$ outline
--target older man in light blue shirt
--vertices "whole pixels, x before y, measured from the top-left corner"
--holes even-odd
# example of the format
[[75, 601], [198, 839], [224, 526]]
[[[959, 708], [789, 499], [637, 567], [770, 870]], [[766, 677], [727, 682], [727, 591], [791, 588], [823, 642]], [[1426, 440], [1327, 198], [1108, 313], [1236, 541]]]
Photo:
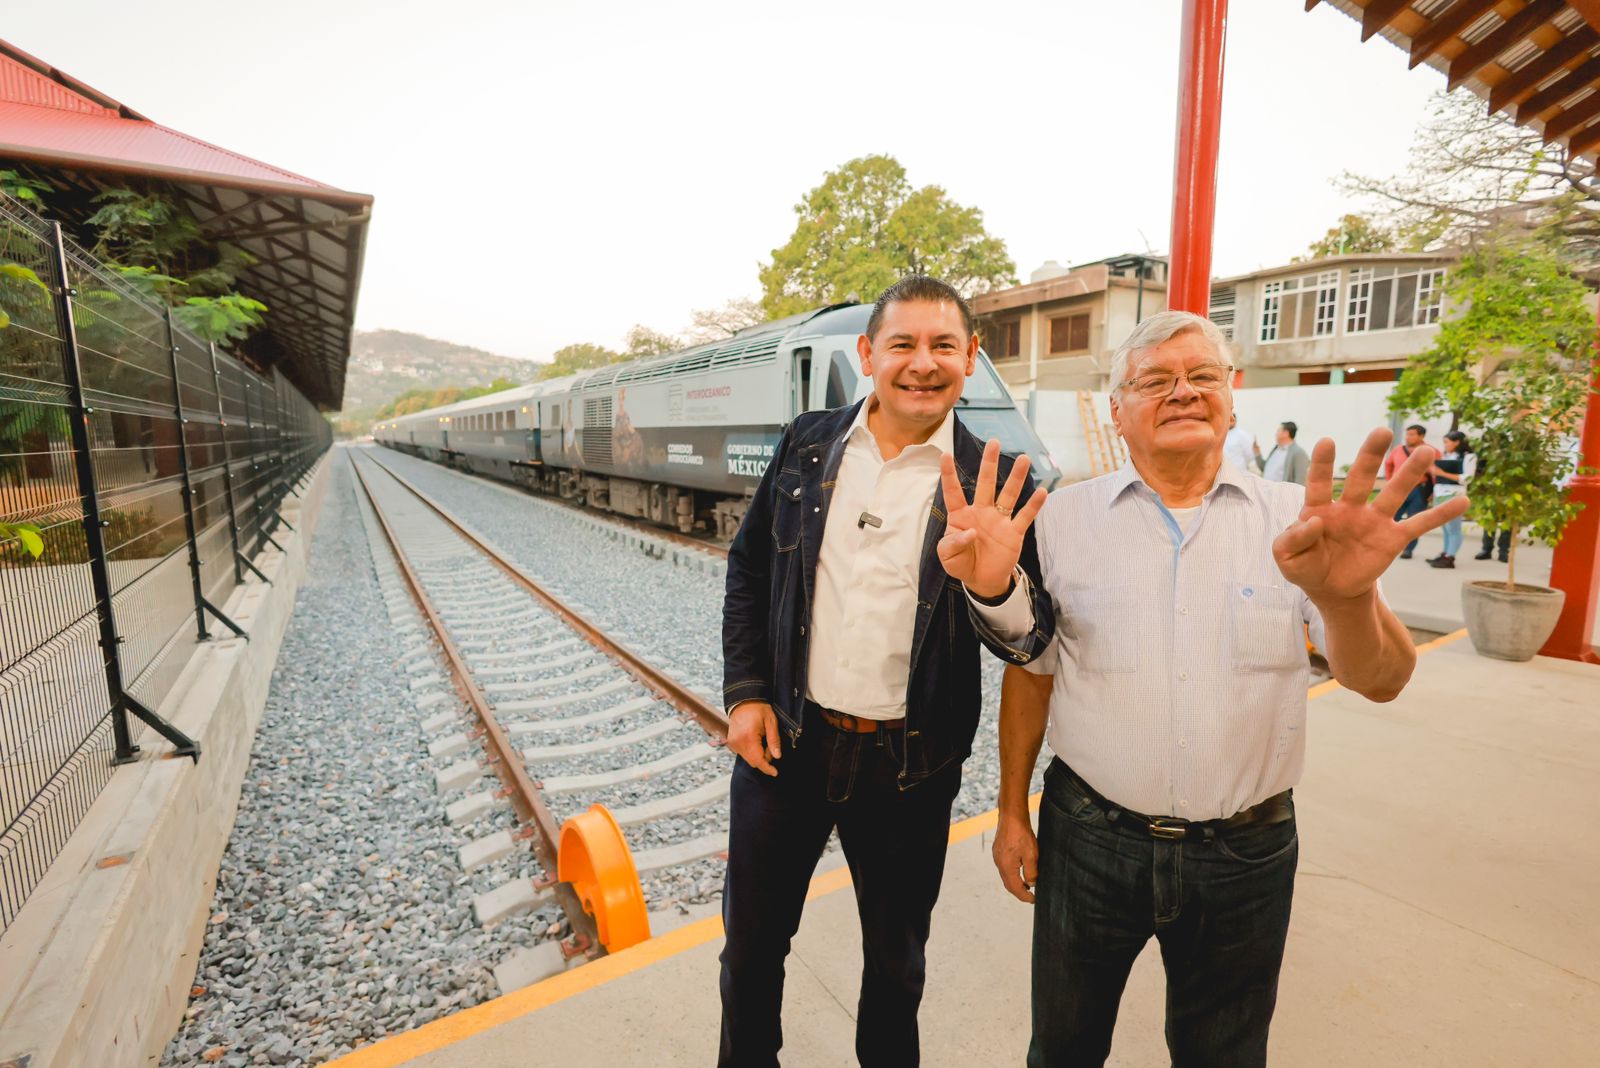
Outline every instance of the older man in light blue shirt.
[[[1380, 702], [1399, 694], [1416, 662], [1409, 633], [1377, 594], [1377, 578], [1411, 538], [1461, 512], [1459, 499], [1400, 523], [1393, 519], [1398, 503], [1427, 470], [1433, 450], [1420, 448], [1370, 505], [1367, 500], [1390, 434], [1374, 430], [1355, 459], [1341, 499], [1332, 499], [1333, 443], [1325, 439], [1314, 448], [1306, 487], [1248, 476], [1223, 454], [1233, 399], [1223, 341], [1213, 324], [1187, 312], [1164, 312], [1139, 325], [1112, 362], [1112, 416], [1131, 458], [1120, 471], [1051, 494], [1036, 524], [1043, 581], [1057, 608], [1056, 641], [1029, 669], [1008, 668], [1001, 709], [1002, 776], [994, 856], [1008, 890], [1035, 905], [1032, 1065], [1100, 1065], [1107, 1056], [1121, 992], [1135, 958], [1152, 935], [1160, 942], [1168, 979], [1167, 1038], [1175, 1065], [1263, 1065], [1288, 923], [1298, 848], [1291, 791], [1303, 769], [1309, 633], [1343, 686]], [[1036, 839], [1028, 817], [1027, 783], [1047, 733], [1052, 751]]]

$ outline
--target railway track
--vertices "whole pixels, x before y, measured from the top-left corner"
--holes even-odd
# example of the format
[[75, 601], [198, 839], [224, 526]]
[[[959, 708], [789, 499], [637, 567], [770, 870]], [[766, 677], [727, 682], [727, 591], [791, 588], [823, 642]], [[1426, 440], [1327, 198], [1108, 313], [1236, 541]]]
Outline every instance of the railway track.
[[[726, 718], [720, 709], [589, 622], [580, 608], [555, 596], [368, 449], [350, 451], [355, 474], [438, 654], [404, 664], [421, 702], [444, 709], [424, 722], [440, 792], [454, 796], [447, 814], [469, 836], [458, 856], [464, 871], [519, 867], [530, 849], [541, 874], [509, 877], [473, 898], [478, 921], [488, 927], [555, 902], [566, 916], [572, 933], [565, 941], [520, 951], [521, 959], [496, 968], [503, 991], [562, 969], [570, 957], [594, 956], [636, 938], [646, 901], [661, 899], [675, 868], [719, 862], [726, 849]], [[609, 847], [614, 838], [631, 847], [631, 871]]]
[[[706, 536], [690, 534], [558, 497], [532, 491], [525, 487], [457, 466], [437, 463], [401, 450], [394, 450], [400, 455], [430, 463], [463, 477], [479, 481], [499, 491], [578, 515], [598, 525], [613, 528], [647, 540], [653, 540], [700, 551], [722, 560], [727, 558], [729, 545]], [[375, 444], [374, 449], [392, 447]]]

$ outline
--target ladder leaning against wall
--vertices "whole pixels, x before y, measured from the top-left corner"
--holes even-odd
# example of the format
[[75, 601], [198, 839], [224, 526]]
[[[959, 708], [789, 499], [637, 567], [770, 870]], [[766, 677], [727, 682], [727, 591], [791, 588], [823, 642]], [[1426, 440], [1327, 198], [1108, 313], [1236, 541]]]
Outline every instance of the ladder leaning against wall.
[[1091, 474], [1091, 478], [1120, 469], [1126, 460], [1126, 450], [1123, 442], [1110, 425], [1100, 421], [1096, 414], [1094, 399], [1090, 391], [1078, 390], [1077, 395]]

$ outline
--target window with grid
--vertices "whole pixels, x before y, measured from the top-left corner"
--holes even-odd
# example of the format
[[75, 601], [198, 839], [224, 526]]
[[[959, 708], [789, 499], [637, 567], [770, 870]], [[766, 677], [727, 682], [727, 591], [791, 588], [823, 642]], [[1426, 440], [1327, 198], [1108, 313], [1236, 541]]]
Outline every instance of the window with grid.
[[1348, 293], [1346, 332], [1351, 333], [1407, 328], [1432, 324], [1438, 321], [1442, 306], [1444, 270], [1436, 268], [1410, 268], [1390, 266], [1376, 266], [1353, 270]]
[[1049, 347], [1052, 354], [1079, 352], [1086, 352], [1089, 348], [1089, 315], [1084, 313], [1051, 319], [1049, 326]]
[[1335, 332], [1339, 287], [1339, 271], [1321, 272], [1265, 283], [1262, 290], [1262, 312], [1260, 338], [1262, 342], [1330, 336]]

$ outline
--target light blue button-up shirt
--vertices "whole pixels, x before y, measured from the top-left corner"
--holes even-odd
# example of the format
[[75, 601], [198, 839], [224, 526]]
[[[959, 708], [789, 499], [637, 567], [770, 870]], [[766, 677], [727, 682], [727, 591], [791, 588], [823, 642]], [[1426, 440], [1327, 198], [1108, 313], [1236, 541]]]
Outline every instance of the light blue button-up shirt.
[[1294, 785], [1302, 774], [1309, 671], [1305, 628], [1319, 648], [1325, 646], [1320, 613], [1301, 590], [1284, 579], [1271, 552], [1272, 541], [1301, 513], [1305, 487], [1248, 476], [1226, 459], [1186, 532], [1130, 463], [1114, 473], [1053, 492], [1036, 523], [1043, 578], [1057, 608], [1057, 638], [1027, 670], [1054, 675], [1047, 734], [1051, 749], [1102, 796], [1137, 812], [1198, 820], [1224, 818]]

